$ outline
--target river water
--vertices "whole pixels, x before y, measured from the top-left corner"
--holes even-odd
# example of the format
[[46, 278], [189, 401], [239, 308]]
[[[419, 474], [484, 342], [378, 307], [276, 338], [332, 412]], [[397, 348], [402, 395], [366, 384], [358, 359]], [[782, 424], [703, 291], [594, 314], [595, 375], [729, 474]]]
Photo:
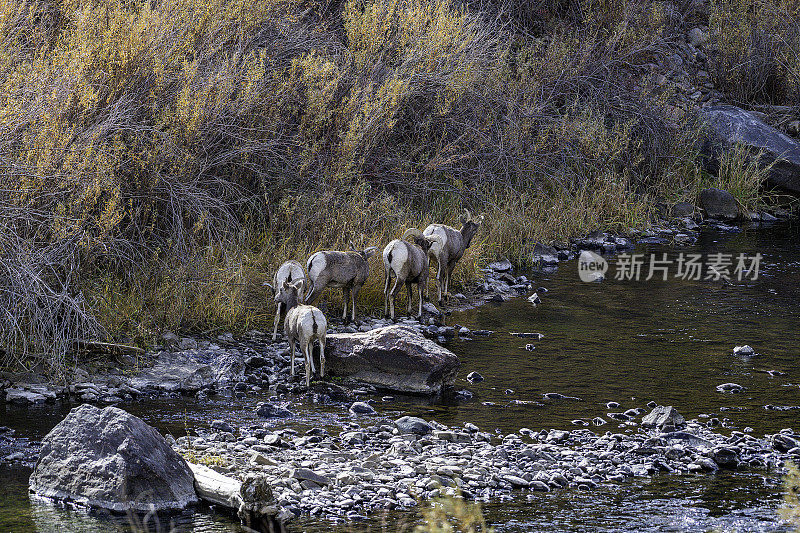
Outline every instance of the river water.
[[[610, 422], [595, 431], [633, 431], [605, 414], [645, 406], [650, 401], [673, 406], [688, 419], [721, 420], [720, 432], [750, 431], [759, 436], [788, 427], [800, 428], [800, 275], [800, 228], [786, 224], [766, 229], [749, 229], [728, 233], [704, 231], [696, 244], [676, 250], [666, 245], [638, 246], [645, 259], [641, 281], [614, 279], [618, 258], [611, 258], [609, 276], [601, 283], [584, 283], [579, 279], [576, 260], [564, 262], [552, 273], [531, 273], [543, 302], [537, 308], [523, 298], [455, 314], [447, 322], [495, 332], [490, 335], [448, 345], [463, 360], [457, 386], [473, 393], [471, 401], [437, 402], [405, 397], [375, 404], [378, 412], [389, 420], [409, 413], [453, 426], [471, 422], [484, 429], [508, 432], [520, 429], [573, 428], [576, 420], [589, 421], [598, 415]], [[569, 490], [518, 495], [515, 499], [484, 505], [485, 515], [497, 531], [784, 531], [775, 514], [782, 500], [781, 480], [775, 472], [741, 471], [691, 477], [663, 476], [599, 488], [587, 493]], [[130, 526], [122, 521], [32, 502], [27, 495], [28, 468], [0, 465], [0, 531], [128, 531]], [[161, 430], [179, 436], [216, 418], [236, 419], [241, 423], [262, 424], [252, 412], [255, 404], [267, 398], [250, 395], [242, 399], [227, 397], [212, 400], [166, 399], [120, 405]], [[671, 263], [668, 280], [645, 280], [650, 253], [676, 261], [680, 252], [699, 254], [705, 259], [718, 252], [733, 254], [762, 255], [758, 279], [723, 281], [678, 279], [676, 262]], [[0, 424], [16, 428], [18, 436], [39, 439], [66, 414], [67, 407], [18, 408], [0, 405]], [[414, 515], [387, 514], [365, 524], [335, 524], [305, 519], [292, 526], [299, 531], [394, 531], [414, 522]], [[324, 425], [334, 432], [340, 420], [350, 418], [345, 407], [317, 406], [298, 401], [290, 408], [303, 414], [302, 420], [275, 422], [274, 427], [307, 428]], [[178, 531], [240, 531], [232, 519], [203, 510], [171, 518]], [[715, 387], [732, 381], [746, 388], [741, 394], [722, 394]], [[750, 344], [759, 355], [745, 357], [732, 354], [734, 345]], [[517, 337], [511, 332], [536, 332], [545, 335], [540, 341]], [[486, 380], [471, 385], [465, 378], [470, 371], [478, 371]], [[542, 395], [554, 392], [577, 399], [546, 400]], [[609, 401], [619, 402], [620, 408], [607, 409]], [[369, 425], [375, 421], [365, 418], [356, 420]]]

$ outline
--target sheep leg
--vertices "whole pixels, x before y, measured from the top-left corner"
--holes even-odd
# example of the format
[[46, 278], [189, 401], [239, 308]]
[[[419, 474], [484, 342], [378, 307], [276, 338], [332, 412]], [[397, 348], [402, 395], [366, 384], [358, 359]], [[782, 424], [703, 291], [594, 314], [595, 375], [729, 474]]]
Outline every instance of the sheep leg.
[[292, 336], [290, 336], [289, 341], [289, 348], [291, 363], [291, 376], [294, 377], [295, 375], [295, 338]]
[[407, 314], [408, 316], [412, 316], [412, 293], [411, 282], [407, 281], [406, 284], [407, 294], [408, 298], [407, 307]]
[[352, 321], [355, 322], [356, 320], [356, 306], [357, 296], [361, 288], [360, 286], [354, 286], [351, 291], [351, 313]]
[[325, 340], [324, 336], [319, 338], [320, 354], [320, 379], [324, 379], [325, 371]]
[[452, 275], [453, 272], [455, 267], [455, 263], [451, 264], [448, 264], [447, 271], [445, 286], [445, 296], [449, 298], [450, 294], [450, 292], [449, 288]]
[[390, 316], [391, 320], [395, 320], [395, 303], [396, 295], [398, 291], [399, 277], [396, 277], [390, 293]]
[[426, 283], [423, 281], [418, 282], [419, 308], [419, 312], [418, 317], [421, 321], [423, 310], [423, 301]]
[[313, 354], [311, 351], [311, 342], [306, 341], [303, 349], [305, 360], [306, 387], [310, 387], [311, 376], [312, 372], [313, 358]]
[[437, 280], [438, 297], [438, 301], [441, 305], [442, 301], [443, 289], [443, 285], [446, 280], [446, 268], [441, 261], [438, 263]]
[[347, 322], [347, 316], [348, 302], [350, 299], [350, 288], [344, 286], [342, 290], [343, 292], [343, 314], [342, 318], [344, 322]]
[[313, 348], [314, 346], [313, 339], [308, 341], [308, 355], [306, 363], [310, 365], [312, 376], [316, 371], [316, 365], [314, 361], [313, 354]]
[[389, 269], [387, 268], [385, 275], [384, 292], [384, 317], [387, 318], [389, 317], [388, 313], [389, 299], [389, 288], [391, 275]]
[[280, 321], [281, 312], [282, 304], [283, 303], [279, 302], [277, 304], [276, 314], [274, 322], [274, 327], [272, 339], [274, 342], [277, 338], [277, 333]]

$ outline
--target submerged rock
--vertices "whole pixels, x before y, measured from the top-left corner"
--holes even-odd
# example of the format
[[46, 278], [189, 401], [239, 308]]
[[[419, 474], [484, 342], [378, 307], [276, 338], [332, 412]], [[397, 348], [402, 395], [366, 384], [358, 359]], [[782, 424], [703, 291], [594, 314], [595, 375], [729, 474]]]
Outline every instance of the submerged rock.
[[740, 393], [747, 389], [744, 387], [735, 383], [727, 383], [716, 386], [717, 392], [730, 393]]
[[485, 378], [480, 373], [473, 371], [468, 374], [466, 378], [469, 382], [474, 384], [477, 383], [483, 382]]
[[288, 418], [294, 416], [294, 413], [283, 407], [267, 402], [260, 402], [256, 408], [256, 414], [265, 418]]
[[418, 394], [438, 394], [444, 389], [452, 387], [460, 362], [454, 353], [423, 337], [412, 328], [398, 325], [375, 329], [367, 333], [333, 334], [327, 336], [326, 359], [331, 376], [347, 377], [385, 389]]
[[120, 512], [180, 509], [197, 502], [193, 475], [185, 460], [173, 450], [157, 430], [131, 414], [114, 407], [99, 408], [86, 404], [73, 409], [43, 440], [41, 452], [29, 482], [31, 491], [40, 496], [76, 502], [80, 504]]
[[372, 406], [365, 402], [355, 402], [350, 406], [349, 411], [355, 414], [366, 414], [371, 415], [376, 413], [375, 409]]

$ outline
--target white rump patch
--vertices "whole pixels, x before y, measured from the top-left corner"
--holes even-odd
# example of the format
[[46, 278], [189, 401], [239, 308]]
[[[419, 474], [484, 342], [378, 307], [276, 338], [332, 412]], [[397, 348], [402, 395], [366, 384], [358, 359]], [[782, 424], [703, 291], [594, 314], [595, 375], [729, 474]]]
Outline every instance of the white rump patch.
[[309, 260], [307, 267], [309, 276], [312, 280], [316, 280], [320, 273], [325, 270], [327, 265], [327, 261], [324, 253], [318, 252], [313, 254]]
[[[396, 239], [389, 244], [384, 250], [383, 257], [385, 266], [387, 266], [396, 274], [408, 258], [408, 249], [403, 241]], [[388, 257], [391, 253], [391, 263]]]

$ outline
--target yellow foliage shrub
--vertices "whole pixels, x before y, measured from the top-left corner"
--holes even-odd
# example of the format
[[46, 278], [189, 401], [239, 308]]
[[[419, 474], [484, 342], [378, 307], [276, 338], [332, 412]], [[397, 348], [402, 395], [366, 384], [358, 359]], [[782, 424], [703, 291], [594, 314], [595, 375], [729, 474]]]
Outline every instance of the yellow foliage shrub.
[[[0, 0], [0, 220], [30, 243], [76, 242], [81, 264], [79, 288], [109, 335], [145, 344], [161, 329], [242, 329], [264, 325], [272, 311], [261, 283], [286, 258], [304, 260], [312, 251], [345, 247], [350, 238], [365, 234], [368, 244], [382, 246], [408, 227], [437, 222], [454, 223], [464, 206], [486, 214], [486, 223], [456, 271], [460, 284], [476, 276], [485, 262], [502, 253], [523, 264], [535, 242], [567, 238], [602, 225], [625, 227], [647, 223], [650, 195], [687, 196], [696, 177], [693, 124], [672, 121], [665, 96], [654, 96], [642, 71], [669, 36], [660, 2], [543, 0], [522, 16], [554, 21], [547, 41], [531, 39], [497, 18], [456, 0], [348, 0], [337, 10], [312, 0]], [[380, 263], [376, 258], [363, 303], [380, 300]]]
[[727, 93], [741, 103], [762, 103], [800, 105], [800, 11], [800, 3], [793, 0], [712, 0], [710, 24], [714, 52], [711, 73], [716, 84]]

